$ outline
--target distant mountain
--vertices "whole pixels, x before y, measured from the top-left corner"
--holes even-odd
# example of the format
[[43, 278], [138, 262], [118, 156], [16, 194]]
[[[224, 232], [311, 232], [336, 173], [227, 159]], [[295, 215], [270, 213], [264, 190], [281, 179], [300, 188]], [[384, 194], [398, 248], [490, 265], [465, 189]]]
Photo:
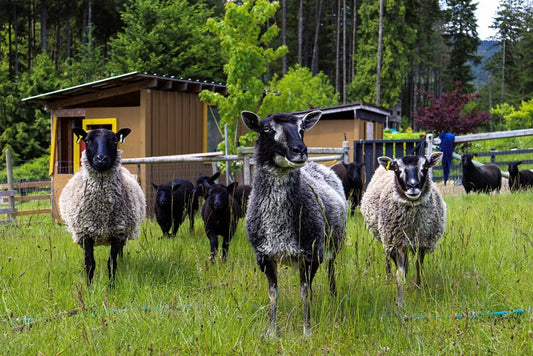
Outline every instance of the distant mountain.
[[486, 41], [482, 41], [478, 48], [478, 55], [482, 57], [481, 63], [478, 65], [472, 65], [472, 72], [475, 78], [473, 81], [474, 85], [479, 89], [485, 85], [488, 79], [488, 72], [484, 68], [485, 64], [490, 57], [494, 54], [500, 50], [498, 41]]

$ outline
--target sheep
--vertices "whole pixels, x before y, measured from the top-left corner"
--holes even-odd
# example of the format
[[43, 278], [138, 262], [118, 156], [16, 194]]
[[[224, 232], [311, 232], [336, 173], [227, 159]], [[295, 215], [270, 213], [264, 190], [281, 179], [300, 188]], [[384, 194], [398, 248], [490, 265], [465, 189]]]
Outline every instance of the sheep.
[[254, 153], [255, 165], [252, 188], [246, 216], [246, 227], [248, 238], [254, 250], [258, 267], [265, 273], [269, 285], [270, 313], [269, 334], [273, 336], [277, 333], [276, 324], [276, 314], [278, 293], [277, 269], [279, 264], [294, 264], [298, 266], [300, 275], [300, 291], [303, 307], [303, 334], [308, 336], [310, 329], [310, 300], [312, 292], [312, 280], [320, 264], [326, 259], [331, 294], [336, 295], [334, 260], [343, 243], [345, 232], [347, 205], [341, 181], [330, 169], [312, 162], [307, 163], [307, 148], [303, 141], [304, 131], [311, 129], [321, 117], [321, 111], [313, 111], [301, 117], [283, 113], [270, 115], [263, 119], [253, 112], [243, 111], [241, 117], [246, 126], [259, 134]]
[[222, 236], [222, 260], [225, 261], [228, 253], [229, 244], [236, 230], [237, 224], [239, 219], [242, 215], [239, 204], [233, 195], [238, 183], [233, 183], [227, 186], [220, 184], [214, 184], [209, 189], [201, 212], [204, 223], [204, 228], [207, 236], [210, 242], [210, 260], [214, 263], [216, 254], [218, 247], [218, 235]]
[[86, 149], [82, 154], [82, 167], [66, 184], [60, 196], [59, 203], [60, 214], [75, 243], [79, 244], [84, 250], [87, 282], [89, 286], [93, 278], [96, 265], [94, 258], [94, 247], [101, 245], [110, 245], [111, 249], [108, 261], [108, 272], [111, 284], [113, 285], [117, 268], [117, 254], [121, 253], [124, 246], [128, 241], [136, 238], [140, 233], [140, 224], [145, 215], [146, 205], [144, 193], [136, 180], [128, 170], [121, 166], [121, 159], [122, 151], [116, 148], [119, 142], [123, 142], [125, 137], [132, 131], [127, 128], [121, 129], [116, 133], [106, 129], [97, 129], [86, 132], [80, 128], [74, 128], [72, 132], [86, 143]]
[[356, 208], [360, 203], [362, 195], [364, 185], [363, 180], [362, 170], [363, 164], [354, 162], [347, 164], [343, 162], [339, 162], [330, 168], [338, 175], [342, 182], [346, 199], [350, 202], [351, 206], [351, 215], [353, 216]]
[[241, 217], [244, 217], [246, 214], [249, 197], [251, 193], [252, 187], [251, 185], [243, 184], [238, 184], [238, 185], [234, 191], [233, 196], [236, 200], [240, 207], [241, 213]]
[[494, 164], [489, 163], [476, 167], [472, 161], [473, 155], [471, 154], [464, 154], [462, 157], [462, 183], [467, 194], [470, 192], [480, 192], [489, 193], [494, 190], [499, 192], [501, 188], [501, 177], [502, 177], [500, 169]]
[[[189, 217], [189, 226], [191, 231], [194, 231], [194, 219], [196, 211], [198, 211], [198, 196], [193, 184], [187, 180], [183, 179], [174, 179], [173, 181], [159, 185], [152, 183], [152, 185], [156, 191], [155, 210], [156, 219], [162, 231], [164, 236], [175, 236], [186, 215]], [[169, 232], [172, 227], [172, 233]]]
[[517, 162], [513, 162], [509, 163], [508, 167], [509, 177], [509, 187], [511, 192], [515, 192], [521, 189], [528, 189], [533, 187], [533, 172], [530, 170], [525, 170], [519, 171], [518, 166], [523, 162], [519, 161]]
[[397, 267], [397, 275], [398, 290], [397, 305], [399, 310], [402, 304], [403, 298], [405, 276], [408, 269], [408, 253], [418, 251], [416, 284], [420, 287], [423, 262], [426, 253], [431, 252], [437, 247], [437, 242], [444, 233], [446, 226], [446, 205], [439, 190], [430, 178], [428, 170], [438, 164], [442, 157], [442, 152], [435, 152], [428, 158], [410, 155], [399, 159], [394, 159], [384, 156], [377, 158], [380, 165], [375, 172], [362, 198], [360, 209], [367, 227], [375, 239], [382, 243], [386, 259], [386, 271], [387, 279], [391, 279], [391, 272], [390, 259], [392, 258]]
[[200, 173], [195, 183], [195, 189], [196, 193], [204, 198], [208, 197], [207, 196], [207, 194], [210, 187], [215, 184], [220, 175], [220, 172], [215, 172], [212, 176], [208, 176]]
[[[241, 209], [242, 216], [241, 217], [245, 216], [248, 199], [252, 189], [251, 185], [242, 184], [238, 184], [235, 189], [233, 193], [233, 197], [237, 200]], [[206, 199], [209, 188], [213, 185], [220, 175], [220, 172], [216, 172], [213, 176], [210, 177], [206, 175], [200, 174], [196, 181], [196, 185], [195, 190], [202, 196]]]

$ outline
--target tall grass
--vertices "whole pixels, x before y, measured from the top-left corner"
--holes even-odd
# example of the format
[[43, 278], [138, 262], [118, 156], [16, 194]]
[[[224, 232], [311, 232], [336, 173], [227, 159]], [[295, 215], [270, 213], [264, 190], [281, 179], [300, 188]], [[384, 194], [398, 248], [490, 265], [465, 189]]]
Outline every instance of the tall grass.
[[[395, 308], [396, 290], [394, 283], [386, 282], [382, 246], [371, 238], [359, 213], [348, 220], [346, 244], [337, 261], [338, 297], [330, 296], [324, 265], [320, 268], [313, 285], [312, 318], [312, 337], [302, 338], [302, 312], [297, 274], [291, 267], [280, 268], [278, 317], [280, 338], [264, 338], [268, 323], [268, 298], [266, 277], [259, 271], [242, 222], [231, 244], [227, 262], [209, 263], [209, 245], [199, 217], [193, 234], [185, 222], [175, 239], [162, 238], [156, 222], [148, 221], [143, 224], [141, 236], [127, 245], [124, 257], [118, 261], [116, 288], [109, 288], [106, 263], [109, 247], [97, 247], [95, 251], [97, 266], [93, 283], [88, 289], [84, 278], [82, 249], [73, 243], [69, 235], [61, 225], [48, 222], [0, 228], [0, 355], [189, 354], [422, 354], [533, 354], [533, 236], [533, 191], [516, 194], [445, 196], [448, 207], [447, 230], [437, 250], [426, 258], [423, 290], [414, 287], [414, 269], [409, 271], [403, 316], [399, 317]], [[518, 309], [527, 309], [523, 314], [513, 313], [500, 317], [486, 315], [491, 312]], [[70, 310], [72, 314], [59, 314]]]

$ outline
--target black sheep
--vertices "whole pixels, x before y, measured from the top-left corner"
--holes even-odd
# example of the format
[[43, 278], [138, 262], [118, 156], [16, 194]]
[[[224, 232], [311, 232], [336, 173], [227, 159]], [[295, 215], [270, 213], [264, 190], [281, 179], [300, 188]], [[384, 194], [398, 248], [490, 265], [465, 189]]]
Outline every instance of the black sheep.
[[331, 167], [331, 168], [337, 175], [341, 179], [343, 186], [346, 199], [351, 202], [351, 215], [355, 214], [355, 209], [360, 203], [362, 197], [364, 182], [363, 184], [362, 168], [363, 164], [354, 162], [348, 164], [341, 162]]
[[[164, 235], [168, 236], [176, 234], [186, 215], [189, 215], [190, 231], [194, 231], [194, 216], [198, 208], [198, 197], [192, 183], [184, 179], [174, 179], [173, 181], [160, 185], [152, 184], [156, 191], [155, 209], [156, 219]], [[172, 228], [172, 234], [169, 233]]]
[[199, 174], [199, 175], [195, 183], [195, 190], [199, 196], [206, 198], [210, 187], [215, 184], [220, 175], [220, 172], [217, 172], [211, 176], [208, 176], [204, 174]]
[[238, 220], [242, 215], [239, 204], [233, 195], [238, 183], [233, 183], [227, 186], [220, 184], [215, 184], [210, 187], [208, 191], [207, 196], [201, 211], [204, 224], [205, 231], [210, 243], [211, 250], [210, 255], [211, 262], [214, 262], [218, 246], [218, 235], [222, 236], [222, 260], [225, 261], [228, 253], [229, 244], [236, 230]]
[[509, 163], [508, 167], [509, 175], [509, 187], [512, 192], [522, 189], [528, 189], [533, 187], [533, 172], [529, 170], [525, 170], [519, 171], [518, 166], [523, 162], [519, 161], [517, 162], [513, 162]]
[[250, 185], [243, 184], [239, 184], [236, 188], [234, 192], [233, 197], [235, 198], [241, 209], [241, 217], [244, 217], [246, 214], [247, 206], [250, 194], [251, 194], [252, 186]]
[[472, 161], [473, 155], [471, 154], [464, 154], [462, 157], [462, 183], [467, 194], [471, 191], [474, 192], [481, 192], [488, 193], [494, 190], [500, 191], [501, 187], [501, 170], [494, 164], [488, 163], [478, 167], [476, 167]]

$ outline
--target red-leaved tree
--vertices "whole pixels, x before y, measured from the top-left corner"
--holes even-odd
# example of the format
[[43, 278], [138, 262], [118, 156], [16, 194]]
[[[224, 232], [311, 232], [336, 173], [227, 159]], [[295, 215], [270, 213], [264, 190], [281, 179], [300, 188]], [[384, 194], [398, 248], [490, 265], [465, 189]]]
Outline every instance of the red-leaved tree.
[[481, 95], [479, 94], [469, 94], [463, 92], [462, 82], [458, 81], [456, 87], [453, 91], [444, 93], [441, 97], [437, 98], [431, 93], [420, 89], [420, 93], [427, 96], [431, 103], [429, 106], [417, 110], [414, 114], [415, 123], [419, 126], [424, 128], [428, 132], [432, 132], [436, 134], [447, 132], [455, 134], [464, 134], [476, 132], [479, 126], [490, 118], [490, 113], [484, 111], [480, 111], [478, 104], [473, 101]]

